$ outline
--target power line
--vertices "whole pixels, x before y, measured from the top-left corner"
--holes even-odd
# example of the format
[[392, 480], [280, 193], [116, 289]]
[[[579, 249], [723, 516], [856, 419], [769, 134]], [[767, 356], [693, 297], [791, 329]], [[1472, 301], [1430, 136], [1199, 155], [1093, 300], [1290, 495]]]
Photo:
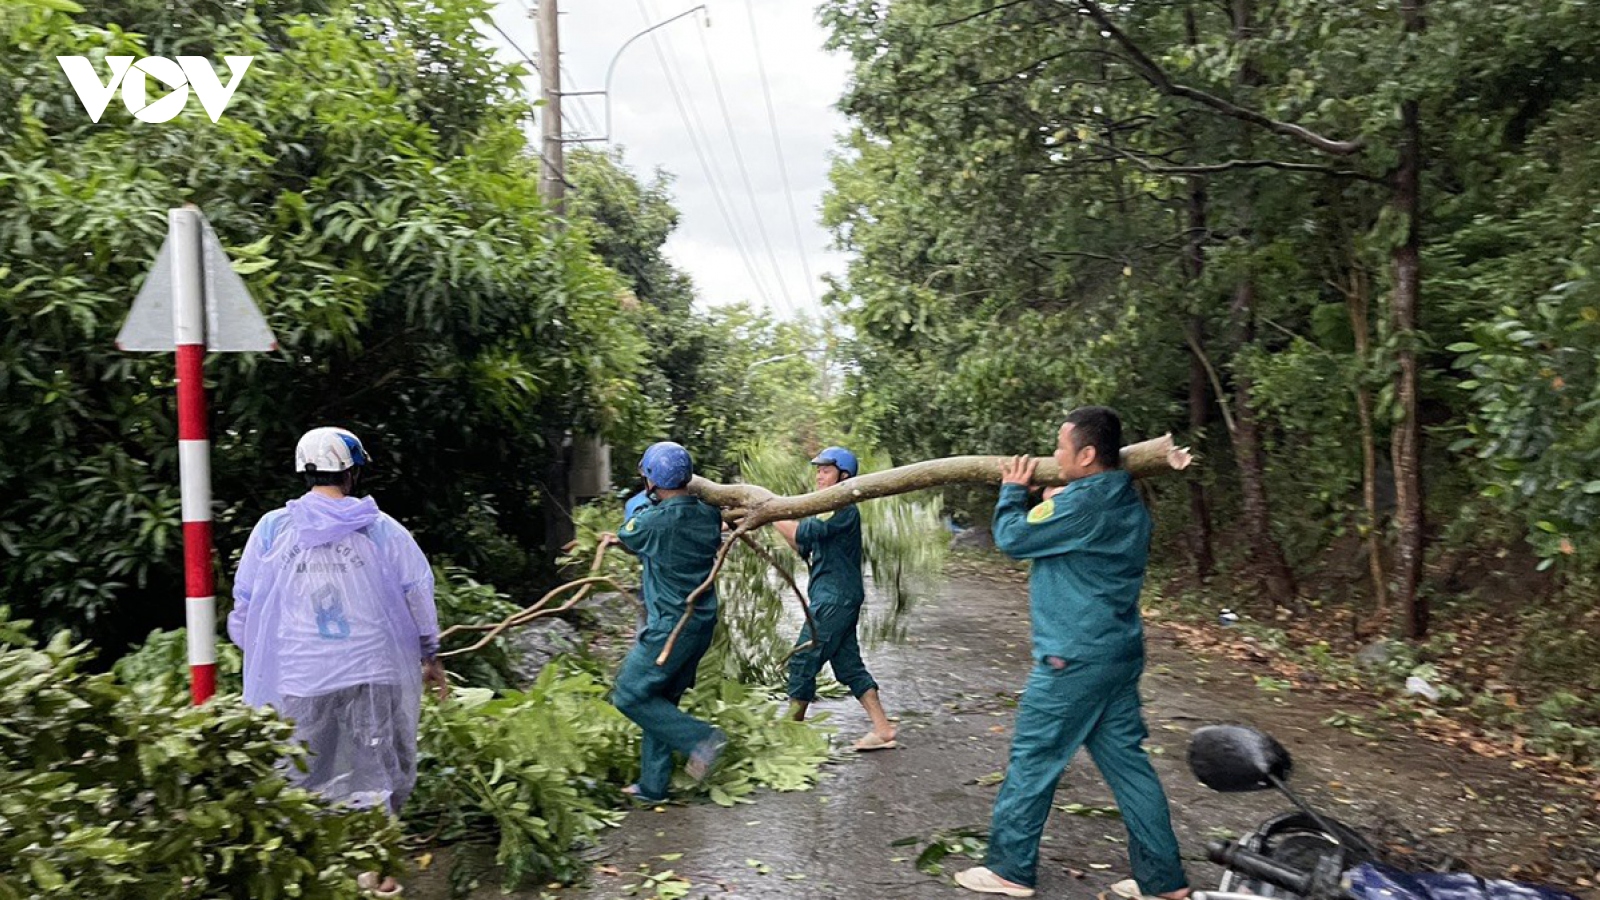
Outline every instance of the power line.
[[753, 0], [746, 0], [745, 6], [752, 44], [756, 57], [760, 81], [786, 199], [791, 225], [805, 278], [808, 292], [815, 307], [820, 307], [806, 248], [801, 233], [792, 184], [789, 176], [779, 131], [777, 118], [755, 20]]
[[[602, 129], [597, 125], [598, 119], [592, 113], [586, 102], [587, 96], [578, 96], [576, 91], [566, 91], [563, 95], [573, 101], [574, 110], [578, 115], [574, 118], [581, 118], [585, 121], [578, 126], [593, 135], [602, 136]], [[574, 82], [570, 73], [563, 64], [562, 69], [565, 84], [573, 84]], [[609, 139], [609, 134], [603, 136]]]
[[697, 31], [712, 83], [719, 110], [732, 147], [737, 168], [745, 189], [757, 227], [758, 234], [765, 249], [781, 294], [789, 311], [793, 311], [793, 301], [789, 294], [783, 273], [766, 228], [760, 207], [736, 133], [710, 48], [702, 28]]
[[[751, 254], [744, 241], [741, 228], [735, 224], [735, 216], [731, 213], [714, 166], [708, 160], [706, 150], [702, 148], [699, 136], [672, 73], [672, 68], [657, 36], [651, 33], [652, 45], [661, 64], [675, 106], [685, 126], [693, 150], [710, 186], [715, 203], [730, 232], [753, 286], [769, 309], [773, 304], [753, 264]], [[645, 0], [636, 0], [641, 15], [647, 26], [651, 20], [651, 12], [646, 8]]]
[[490, 24], [522, 59], [530, 65], [535, 73], [539, 73], [539, 65], [532, 57], [519, 46], [516, 42], [494, 19], [492, 13], [487, 17]]

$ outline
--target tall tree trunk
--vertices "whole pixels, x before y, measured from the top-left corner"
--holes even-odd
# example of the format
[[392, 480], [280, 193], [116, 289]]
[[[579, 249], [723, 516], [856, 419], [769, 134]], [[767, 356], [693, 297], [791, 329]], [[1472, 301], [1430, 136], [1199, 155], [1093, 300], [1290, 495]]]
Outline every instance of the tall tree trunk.
[[[1203, 312], [1196, 312], [1188, 321], [1190, 352], [1189, 388], [1188, 397], [1190, 440], [1200, 442], [1209, 418], [1209, 399], [1207, 362], [1204, 357], [1205, 335]], [[1204, 247], [1207, 237], [1207, 206], [1206, 183], [1203, 178], [1193, 177], [1189, 181], [1186, 230], [1184, 242], [1183, 272], [1193, 295], [1204, 273]], [[1212, 537], [1212, 519], [1205, 485], [1199, 473], [1190, 473], [1188, 484], [1191, 511], [1190, 544], [1197, 579], [1203, 584], [1215, 575], [1215, 559]], [[1191, 5], [1185, 12], [1187, 40], [1191, 46], [1199, 44], [1198, 29], [1194, 10]]]
[[[1294, 576], [1281, 546], [1272, 534], [1271, 508], [1265, 481], [1265, 455], [1261, 440], [1259, 424], [1253, 401], [1253, 381], [1246, 375], [1235, 371], [1233, 382], [1234, 428], [1232, 432], [1233, 445], [1240, 476], [1244, 523], [1246, 528], [1251, 562], [1262, 578], [1275, 606], [1293, 601], [1297, 592]], [[1240, 347], [1250, 346], [1255, 340], [1254, 328], [1256, 287], [1255, 279], [1247, 273], [1237, 285], [1231, 312], [1236, 339]]]
[[[1389, 590], [1382, 560], [1376, 478], [1377, 474], [1377, 456], [1372, 393], [1365, 379], [1371, 363], [1370, 334], [1370, 277], [1358, 259], [1353, 259], [1350, 268], [1350, 281], [1346, 291], [1346, 305], [1355, 341], [1355, 349], [1358, 366], [1354, 395], [1357, 408], [1363, 461], [1362, 481], [1365, 518], [1365, 540], [1375, 605], [1371, 622], [1380, 624], [1389, 616]], [[1368, 633], [1357, 623], [1358, 634]]]
[[[1204, 355], [1204, 315], [1196, 314], [1189, 318], [1190, 359], [1188, 408], [1191, 440], [1199, 442], [1209, 419], [1208, 375]], [[1197, 578], [1203, 583], [1209, 581], [1215, 573], [1211, 515], [1205, 486], [1198, 472], [1189, 474], [1188, 483], [1191, 510], [1190, 543]], [[1190, 183], [1184, 262], [1185, 280], [1194, 288], [1204, 274], [1204, 243], [1207, 230], [1205, 181], [1199, 178], [1191, 178]], [[1193, 15], [1191, 10], [1190, 25], [1193, 29]]]
[[[1265, 457], [1253, 395], [1253, 380], [1236, 370], [1233, 381], [1233, 417], [1232, 442], [1240, 476], [1244, 524], [1246, 529], [1250, 560], [1276, 607], [1294, 601], [1297, 591], [1293, 574], [1282, 548], [1273, 535], [1271, 508], [1265, 481]], [[1246, 269], [1236, 286], [1230, 314], [1235, 345], [1240, 350], [1255, 344], [1255, 327], [1257, 286], [1253, 273]], [[1243, 46], [1254, 37], [1254, 0], [1233, 0], [1234, 39]], [[1250, 53], [1244, 52], [1237, 80], [1242, 93], [1261, 80]], [[1240, 221], [1247, 236], [1254, 216], [1255, 188], [1246, 183]], [[1241, 137], [1248, 157], [1253, 132], [1247, 126]]]
[[[1406, 614], [1406, 634], [1413, 639], [1422, 639], [1428, 632], [1430, 610], [1420, 590], [1424, 551], [1424, 512], [1420, 460], [1420, 428], [1418, 418], [1418, 370], [1416, 344], [1421, 284], [1420, 259], [1421, 189], [1421, 131], [1419, 102], [1413, 97], [1401, 102], [1402, 126], [1397, 169], [1394, 180], [1394, 208], [1406, 219], [1406, 239], [1393, 250], [1394, 293], [1391, 314], [1397, 345], [1396, 399], [1401, 417], [1394, 430], [1391, 449], [1396, 483], [1396, 511], [1398, 530], [1396, 571], [1398, 599]], [[1415, 35], [1423, 31], [1422, 0], [1402, 0], [1401, 9], [1406, 34]]]

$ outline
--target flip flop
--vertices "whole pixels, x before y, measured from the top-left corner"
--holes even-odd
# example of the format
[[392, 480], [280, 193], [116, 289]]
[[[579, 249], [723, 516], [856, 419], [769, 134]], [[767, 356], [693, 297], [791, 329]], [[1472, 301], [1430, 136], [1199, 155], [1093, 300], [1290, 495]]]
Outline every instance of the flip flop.
[[1121, 900], [1167, 900], [1157, 895], [1145, 894], [1134, 879], [1125, 879], [1111, 886], [1110, 891], [1112, 896]]
[[654, 806], [664, 804], [668, 802], [668, 798], [664, 797], [658, 799], [649, 797], [643, 794], [638, 784], [637, 783], [629, 785], [622, 789], [622, 794], [633, 802], [637, 804]]
[[986, 867], [980, 866], [967, 869], [957, 873], [954, 877], [955, 882], [966, 889], [981, 893], [998, 894], [1010, 897], [1023, 898], [1034, 897], [1035, 889], [1013, 883], [1003, 879]]
[[893, 739], [884, 740], [874, 732], [870, 732], [852, 745], [855, 752], [867, 752], [892, 749], [898, 748], [897, 740]]
[[394, 889], [387, 891], [380, 889], [383, 879], [377, 871], [369, 871], [358, 874], [357, 885], [367, 896], [386, 900], [399, 897], [403, 894], [404, 888], [397, 881]]

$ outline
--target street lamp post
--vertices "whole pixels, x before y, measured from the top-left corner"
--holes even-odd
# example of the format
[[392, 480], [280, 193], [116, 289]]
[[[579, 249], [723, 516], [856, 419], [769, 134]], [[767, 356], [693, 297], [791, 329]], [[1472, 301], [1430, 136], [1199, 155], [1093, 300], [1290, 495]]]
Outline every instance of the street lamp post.
[[606, 142], [611, 140], [612, 124], [612, 112], [610, 95], [612, 78], [617, 64], [623, 52], [636, 41], [650, 33], [680, 19], [699, 14], [703, 15], [705, 27], [710, 27], [710, 18], [707, 6], [702, 4], [657, 23], [635, 34], [622, 44], [614, 55], [608, 66], [603, 90], [597, 91], [582, 91], [564, 92], [562, 96], [600, 96], [604, 97], [605, 115], [605, 134], [597, 137], [569, 138], [565, 139], [569, 143]]

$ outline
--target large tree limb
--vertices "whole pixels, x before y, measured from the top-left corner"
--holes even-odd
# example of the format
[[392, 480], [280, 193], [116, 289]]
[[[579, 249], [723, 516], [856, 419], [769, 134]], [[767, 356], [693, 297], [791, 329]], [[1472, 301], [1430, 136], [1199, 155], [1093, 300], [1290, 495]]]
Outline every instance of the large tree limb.
[[[732, 545], [754, 529], [776, 521], [797, 519], [837, 510], [857, 502], [946, 485], [965, 483], [999, 483], [1005, 456], [961, 456], [925, 461], [853, 478], [823, 490], [795, 496], [780, 496], [761, 486], [744, 484], [722, 485], [697, 476], [689, 483], [689, 491], [707, 503], [727, 509], [748, 510], [718, 553], [709, 577], [686, 598], [685, 610], [656, 659], [657, 666], [665, 663], [693, 612], [697, 601], [714, 583]], [[1176, 446], [1170, 434], [1122, 448], [1122, 464], [1137, 478], [1186, 469], [1194, 459], [1189, 449]], [[1066, 483], [1053, 459], [1040, 459], [1032, 482], [1039, 485], [1060, 485]]]
[[1136, 66], [1151, 84], [1163, 93], [1187, 99], [1211, 108], [1227, 116], [1259, 126], [1275, 133], [1289, 137], [1323, 152], [1336, 156], [1350, 156], [1364, 149], [1364, 140], [1339, 140], [1326, 137], [1297, 124], [1273, 119], [1257, 111], [1242, 107], [1207, 92], [1177, 83], [1116, 24], [1094, 0], [1077, 0], [1077, 6], [1131, 56]]
[[[952, 484], [999, 484], [1001, 466], [1007, 457], [993, 456], [958, 456], [921, 462], [852, 478], [828, 489], [795, 496], [780, 496], [761, 486], [744, 484], [719, 484], [696, 476], [689, 485], [690, 492], [715, 506], [748, 510], [743, 523], [745, 532], [776, 521], [802, 518], [836, 510], [861, 501]], [[1186, 469], [1193, 457], [1188, 449], [1175, 445], [1170, 434], [1122, 448], [1122, 464], [1136, 477], [1146, 477]], [[1041, 486], [1065, 484], [1053, 459], [1041, 459], [1033, 481]]]

